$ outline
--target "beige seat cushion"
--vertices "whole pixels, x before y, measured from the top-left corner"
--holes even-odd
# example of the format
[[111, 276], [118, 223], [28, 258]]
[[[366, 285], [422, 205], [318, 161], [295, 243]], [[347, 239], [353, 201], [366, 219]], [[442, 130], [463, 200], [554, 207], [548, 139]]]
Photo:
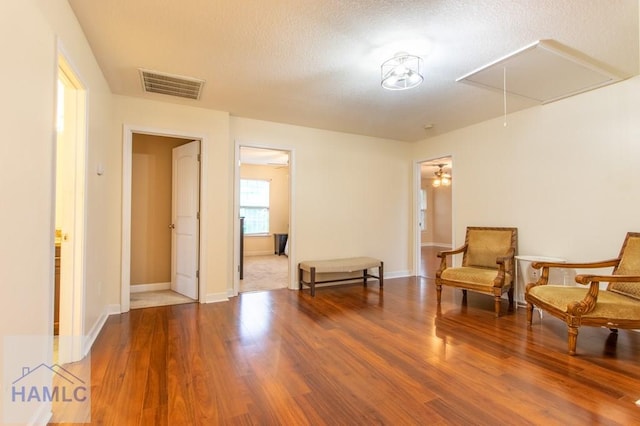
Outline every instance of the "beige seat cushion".
[[[614, 292], [601, 290], [600, 289], [595, 310], [581, 317], [586, 318], [611, 318], [637, 320], [640, 316], [640, 301]], [[589, 288], [583, 287], [570, 287], [550, 285], [541, 285], [533, 287], [529, 290], [529, 294], [544, 302], [564, 312], [567, 312], [567, 307], [570, 303], [583, 300]]]
[[[494, 281], [498, 273], [498, 269], [488, 268], [466, 267], [457, 267], [453, 268], [448, 268], [443, 271], [440, 279], [490, 287], [493, 287]], [[506, 273], [505, 282], [508, 284], [511, 280], [510, 274]]]
[[380, 267], [381, 261], [377, 259], [369, 257], [356, 257], [352, 258], [333, 259], [314, 261], [304, 261], [299, 263], [300, 270], [309, 271], [314, 267], [317, 273], [327, 273], [348, 272], [361, 271], [365, 269]]

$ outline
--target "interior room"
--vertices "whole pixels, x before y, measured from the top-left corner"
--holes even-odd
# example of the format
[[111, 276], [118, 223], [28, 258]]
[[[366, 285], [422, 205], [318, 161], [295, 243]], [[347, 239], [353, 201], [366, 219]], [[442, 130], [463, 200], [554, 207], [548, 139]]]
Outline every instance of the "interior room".
[[452, 199], [453, 163], [451, 157], [444, 157], [419, 163], [420, 171], [420, 187], [419, 191], [420, 207], [419, 217], [420, 233], [420, 257], [419, 276], [427, 278], [435, 278], [435, 274], [439, 266], [436, 255], [439, 251], [452, 249]]
[[[0, 192], [5, 239], [0, 278], [1, 383], [6, 391], [0, 407], [0, 422], [24, 424], [72, 423], [137, 424], [573, 424], [640, 424], [640, 333], [632, 317], [601, 326], [586, 315], [600, 308], [595, 299], [625, 297], [634, 314], [638, 298], [608, 291], [608, 282], [622, 282], [635, 292], [637, 273], [621, 260], [639, 228], [640, 190], [640, 6], [638, 0], [471, 1], [372, 1], [157, 2], [152, 0], [5, 0], [0, 3], [0, 34], [4, 47], [3, 142]], [[465, 247], [469, 228], [517, 228], [516, 247], [486, 264], [500, 290], [522, 288], [520, 303], [509, 304], [509, 290], [497, 297], [443, 285], [439, 304], [437, 282], [445, 271], [436, 253]], [[158, 178], [140, 172], [153, 167], [148, 153], [134, 153], [136, 134], [197, 142], [180, 177], [187, 179], [176, 219], [147, 204], [148, 215], [135, 225], [142, 200], [133, 191], [146, 184], [148, 198], [166, 194]], [[44, 400], [10, 401], [11, 388], [41, 365], [49, 367], [43, 386], [53, 386], [62, 366], [91, 387], [82, 410]], [[299, 262], [364, 258], [384, 261], [383, 279], [319, 285], [314, 295], [298, 282]], [[536, 298], [526, 284], [547, 285], [550, 266], [530, 283], [521, 282], [515, 257], [561, 259], [576, 274], [557, 286], [588, 299], [558, 308]], [[190, 303], [135, 308], [136, 286], [153, 291], [173, 286], [166, 247], [158, 261], [150, 257], [168, 235], [177, 238], [176, 283]], [[243, 236], [242, 207], [265, 214], [266, 204], [241, 203], [241, 180], [266, 181], [279, 202], [269, 202], [270, 224]], [[286, 265], [286, 278], [274, 288], [241, 289], [252, 258], [264, 256]], [[240, 156], [245, 147], [287, 153], [287, 163], [248, 166]], [[63, 130], [57, 125], [68, 100], [74, 107]], [[462, 251], [447, 258], [453, 270], [467, 262]], [[594, 270], [572, 265], [606, 260]], [[148, 234], [142, 249], [134, 241], [142, 230]], [[54, 323], [60, 342], [54, 362]]]
[[[239, 293], [287, 288], [290, 282], [288, 252], [290, 193], [289, 152], [262, 148], [240, 146], [239, 187], [240, 196], [239, 207], [239, 216], [242, 229], [240, 234], [242, 239], [240, 246], [241, 268]], [[254, 198], [258, 194], [262, 196]]]

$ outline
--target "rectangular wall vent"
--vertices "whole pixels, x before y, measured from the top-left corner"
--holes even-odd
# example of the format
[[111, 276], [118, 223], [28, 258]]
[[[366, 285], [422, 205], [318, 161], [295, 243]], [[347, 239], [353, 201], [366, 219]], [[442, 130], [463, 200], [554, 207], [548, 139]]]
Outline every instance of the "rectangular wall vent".
[[204, 80], [158, 72], [143, 69], [139, 69], [141, 77], [144, 92], [151, 93], [155, 93], [197, 100], [200, 98], [201, 92], [204, 84]]
[[456, 80], [492, 90], [502, 91], [530, 99], [543, 104], [551, 102], [620, 81], [622, 78], [601, 68], [585, 57], [579, 57], [563, 49], [551, 40], [536, 41], [536, 42], [480, 68]]

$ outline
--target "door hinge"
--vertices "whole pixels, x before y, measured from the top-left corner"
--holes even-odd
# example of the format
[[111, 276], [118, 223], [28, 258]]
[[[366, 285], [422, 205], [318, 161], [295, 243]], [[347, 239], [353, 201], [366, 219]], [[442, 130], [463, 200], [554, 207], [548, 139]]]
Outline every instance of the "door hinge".
[[201, 154], [197, 154], [197, 161], [200, 162], [201, 160]]
[[196, 273], [196, 278], [199, 278], [199, 270], [197, 270]]
[[197, 220], [201, 219], [200, 218], [200, 212], [197, 212], [196, 215]]

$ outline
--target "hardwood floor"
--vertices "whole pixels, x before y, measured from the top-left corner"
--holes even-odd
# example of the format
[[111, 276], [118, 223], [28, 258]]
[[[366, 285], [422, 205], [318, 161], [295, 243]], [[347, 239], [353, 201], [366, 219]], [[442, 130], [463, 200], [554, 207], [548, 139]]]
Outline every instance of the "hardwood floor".
[[435, 279], [437, 270], [439, 269], [441, 260], [437, 256], [437, 252], [444, 250], [449, 250], [451, 249], [446, 247], [428, 246], [422, 246], [421, 249], [421, 253], [419, 269], [420, 273], [419, 275], [424, 278], [430, 278]]
[[621, 330], [616, 342], [606, 329], [581, 327], [577, 357], [567, 356], [566, 327], [553, 317], [536, 318], [531, 331], [527, 328], [524, 308], [494, 319], [493, 298], [469, 293], [467, 306], [461, 306], [461, 291], [444, 288], [441, 312], [436, 309], [433, 281], [413, 278], [386, 279], [382, 292], [374, 281], [366, 289], [357, 284], [320, 288], [312, 299], [307, 291], [280, 290], [243, 294], [227, 302], [203, 305], [193, 304], [141, 309], [110, 317], [91, 351], [92, 424], [117, 425], [155, 425], [276, 424], [288, 425], [535, 424], [640, 424], [640, 408], [633, 404], [640, 398], [640, 333]]

